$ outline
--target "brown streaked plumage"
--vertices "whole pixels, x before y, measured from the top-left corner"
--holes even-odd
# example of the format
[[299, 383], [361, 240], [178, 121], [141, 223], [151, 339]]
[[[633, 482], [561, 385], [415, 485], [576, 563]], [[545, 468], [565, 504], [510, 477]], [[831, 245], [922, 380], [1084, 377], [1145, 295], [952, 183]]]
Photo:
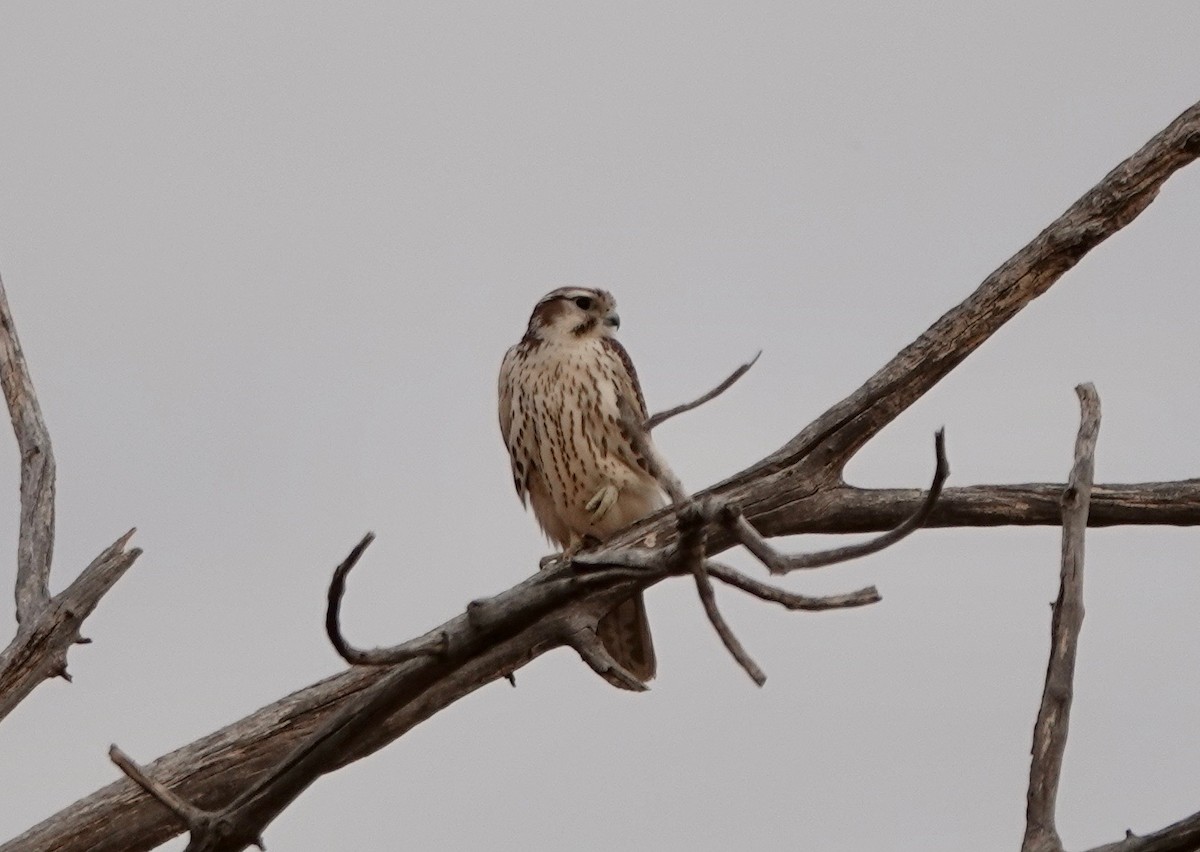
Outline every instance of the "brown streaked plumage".
[[[664, 496], [647, 463], [633, 447], [621, 424], [622, 399], [643, 420], [648, 413], [634, 367], [624, 347], [612, 336], [619, 324], [613, 297], [605, 290], [568, 287], [552, 291], [535, 304], [524, 338], [506, 352], [499, 375], [499, 416], [502, 435], [510, 456], [514, 485], [523, 503], [531, 504], [535, 517], [549, 539], [566, 549], [578, 548], [587, 537], [601, 540], [664, 505]], [[655, 675], [655, 657], [641, 595], [620, 604], [599, 622], [598, 637], [618, 662], [643, 681]]]

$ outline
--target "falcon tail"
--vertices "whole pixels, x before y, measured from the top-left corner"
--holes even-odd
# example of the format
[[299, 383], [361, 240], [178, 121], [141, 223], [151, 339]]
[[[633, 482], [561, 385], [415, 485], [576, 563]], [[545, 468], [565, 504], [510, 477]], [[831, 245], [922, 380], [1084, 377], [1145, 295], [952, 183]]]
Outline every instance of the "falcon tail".
[[599, 640], [615, 661], [640, 680], [646, 681], [654, 678], [656, 673], [656, 659], [649, 627], [643, 596], [639, 593], [619, 604], [598, 621], [597, 634]]

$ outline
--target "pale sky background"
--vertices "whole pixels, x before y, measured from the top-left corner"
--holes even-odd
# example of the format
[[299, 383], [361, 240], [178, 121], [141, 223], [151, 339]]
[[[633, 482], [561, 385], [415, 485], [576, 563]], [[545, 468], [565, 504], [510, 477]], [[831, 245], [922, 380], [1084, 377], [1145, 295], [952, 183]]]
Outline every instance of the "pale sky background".
[[[495, 372], [539, 296], [560, 284], [600, 285], [614, 292], [652, 410], [695, 396], [761, 347], [761, 363], [727, 396], [661, 430], [659, 444], [689, 487], [708, 486], [764, 456], [860, 383], [1126, 156], [1200, 97], [1200, 7], [1195, 3], [816, 4], [264, 3], [7, 4], [0, 13], [0, 266], [53, 438], [60, 471], [55, 589], [131, 525], [145, 554], [85, 626], [95, 644], [71, 652], [75, 684], [46, 683], [0, 726], [0, 840], [119, 777], [105, 752], [113, 741], [145, 763], [342, 667], [321, 628], [328, 574], [366, 529], [379, 536], [348, 589], [346, 631], [360, 644], [398, 643], [527, 576], [548, 549], [514, 495], [495, 419]], [[1031, 732], [1042, 684], [1058, 561], [1058, 530], [925, 531], [872, 559], [788, 581], [810, 593], [879, 584], [882, 604], [842, 614], [789, 613], [721, 588], [723, 611], [770, 677], [759, 691], [721, 650], [687, 581], [648, 593], [661, 674], [645, 696], [614, 691], [562, 650], [444, 711], [384, 751], [318, 782], [266, 832], [272, 852], [345, 849], [1015, 850], [1020, 844]], [[933, 429], [946, 425], [954, 484], [1062, 480], [1070, 466], [1078, 381], [1095, 381], [1104, 402], [1097, 481], [1145, 481], [1199, 476], [1200, 166], [1177, 175], [1135, 224], [1102, 246], [863, 451], [849, 470], [856, 484], [923, 487], [931, 473]], [[1159, 828], [1200, 808], [1200, 530], [1145, 528], [1092, 532], [1088, 541], [1087, 608], [1058, 822], [1069, 848]], [[0, 437], [0, 585], [12, 588], [18, 501], [16, 445]], [[0, 607], [4, 643], [11, 637], [11, 591]]]

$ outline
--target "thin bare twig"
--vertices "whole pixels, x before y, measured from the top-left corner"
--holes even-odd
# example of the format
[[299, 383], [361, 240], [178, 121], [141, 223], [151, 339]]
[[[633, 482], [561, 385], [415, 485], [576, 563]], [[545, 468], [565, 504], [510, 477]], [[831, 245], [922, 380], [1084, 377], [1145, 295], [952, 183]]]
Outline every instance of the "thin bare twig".
[[110, 759], [132, 780], [151, 796], [174, 814], [191, 836], [186, 852], [234, 852], [251, 845], [265, 851], [265, 844], [260, 836], [243, 832], [236, 819], [229, 816], [226, 810], [209, 811], [196, 807], [178, 796], [163, 784], [150, 777], [147, 771], [114, 744], [109, 749]]
[[760, 687], [766, 683], [766, 675], [749, 654], [729, 626], [718, 609], [712, 584], [702, 561], [692, 568], [698, 593], [707, 616], [725, 647], [752, 680]]
[[444, 634], [419, 637], [401, 645], [388, 648], [359, 649], [349, 644], [343, 636], [340, 625], [340, 608], [345, 590], [346, 578], [375, 537], [373, 533], [368, 532], [335, 569], [327, 594], [326, 630], [328, 638], [339, 655], [346, 661], [354, 665], [392, 665], [419, 657], [435, 655], [445, 651], [446, 639]]
[[1081, 422], [1076, 441], [1074, 462], [1062, 500], [1063, 528], [1059, 594], [1053, 610], [1051, 649], [1042, 699], [1034, 731], [1030, 777], [1027, 798], [1027, 822], [1021, 852], [1061, 852], [1063, 847], [1055, 825], [1056, 800], [1067, 739], [1078, 641], [1084, 615], [1082, 593], [1085, 536], [1094, 469], [1094, 458], [1101, 414], [1099, 397], [1091, 383], [1076, 387], [1081, 407]]
[[709, 575], [762, 600], [779, 604], [787, 609], [795, 611], [818, 611], [859, 607], [878, 602], [882, 599], [874, 585], [851, 592], [837, 595], [821, 596], [808, 596], [783, 590], [754, 579], [728, 565], [708, 560], [706, 567]]
[[201, 824], [208, 816], [206, 812], [181, 799], [166, 787], [149, 776], [143, 768], [117, 746], [113, 743], [109, 750], [109, 757], [126, 775], [167, 808], [186, 826], [190, 827]]
[[935, 433], [936, 467], [932, 483], [921, 506], [908, 518], [892, 530], [865, 542], [813, 553], [785, 555], [780, 553], [765, 540], [741, 513], [731, 509], [724, 511], [723, 518], [737, 539], [767, 567], [771, 574], [780, 575], [797, 570], [818, 568], [863, 557], [880, 551], [896, 543], [921, 527], [932, 512], [949, 474], [949, 467], [945, 452], [944, 428]]
[[677, 415], [694, 409], [710, 401], [728, 389], [752, 367], [762, 354], [761, 349], [750, 361], [740, 366], [728, 377], [713, 389], [692, 401], [655, 414], [645, 420], [642, 426], [648, 433], [668, 419]]
[[708, 619], [729, 653], [760, 688], [766, 682], [766, 675], [749, 654], [726, 621], [718, 608], [713, 587], [706, 570], [706, 543], [705, 524], [708, 513], [704, 507], [694, 501], [689, 501], [677, 514], [679, 538], [673, 553], [679, 567], [690, 572], [694, 578], [698, 594]]

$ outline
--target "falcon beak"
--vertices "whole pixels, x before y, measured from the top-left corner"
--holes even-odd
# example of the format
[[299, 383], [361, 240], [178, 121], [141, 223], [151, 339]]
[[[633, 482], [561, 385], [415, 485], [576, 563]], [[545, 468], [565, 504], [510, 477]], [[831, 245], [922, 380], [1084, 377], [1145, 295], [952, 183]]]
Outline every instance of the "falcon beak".
[[619, 328], [620, 324], [620, 317], [616, 312], [608, 313], [604, 319], [605, 325], [613, 327], [615, 329]]

